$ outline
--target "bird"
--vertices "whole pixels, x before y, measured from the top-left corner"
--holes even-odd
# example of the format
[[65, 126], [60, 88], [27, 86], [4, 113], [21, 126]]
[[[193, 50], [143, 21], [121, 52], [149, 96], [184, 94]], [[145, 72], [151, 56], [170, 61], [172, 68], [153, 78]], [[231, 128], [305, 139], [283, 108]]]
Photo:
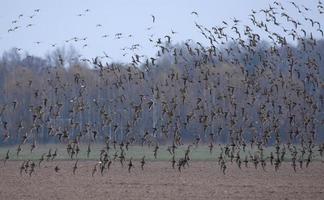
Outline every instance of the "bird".
[[196, 11], [192, 11], [191, 14], [197, 16], [198, 18], [198, 13]]
[[152, 19], [152, 22], [155, 23], [155, 16], [153, 15], [151, 15]]
[[45, 154], [44, 152], [41, 156], [41, 158], [39, 160], [38, 166], [40, 167], [42, 162], [44, 161]]
[[130, 173], [131, 172], [131, 168], [135, 167], [134, 166], [132, 162], [132, 158], [129, 159], [128, 168], [128, 172]]
[[10, 149], [9, 151], [8, 149], [6, 155], [4, 159], [4, 164], [6, 164], [6, 161], [9, 160], [10, 157], [9, 156]]
[[26, 169], [25, 168], [26, 161], [23, 161], [20, 167], [20, 176], [22, 176], [22, 172]]
[[174, 170], [176, 162], [174, 153], [171, 160], [172, 167]]
[[60, 170], [60, 168], [56, 165], [54, 169], [54, 170], [57, 174]]
[[92, 178], [94, 176], [97, 171], [97, 166], [102, 164], [102, 162], [97, 162], [94, 166], [93, 170], [92, 171]]
[[141, 169], [144, 170], [144, 166], [146, 162], [145, 161], [145, 156], [143, 156], [141, 160]]
[[76, 161], [73, 168], [73, 175], [75, 175], [76, 171], [78, 167], [77, 168], [78, 162], [78, 160], [76, 160]]
[[91, 150], [90, 142], [88, 143], [87, 154], [87, 158], [91, 157], [90, 156]]
[[36, 140], [33, 140], [33, 142], [31, 146], [31, 150], [30, 148], [31, 154], [33, 151], [36, 147]]

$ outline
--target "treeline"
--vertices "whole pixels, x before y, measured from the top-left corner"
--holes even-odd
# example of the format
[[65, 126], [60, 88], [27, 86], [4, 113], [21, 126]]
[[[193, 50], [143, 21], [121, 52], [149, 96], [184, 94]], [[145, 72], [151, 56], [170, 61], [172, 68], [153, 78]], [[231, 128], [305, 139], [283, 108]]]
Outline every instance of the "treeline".
[[99, 58], [91, 59], [87, 62], [82, 62], [74, 50], [57, 50], [45, 58], [20, 54], [14, 49], [3, 54], [0, 63], [0, 111], [1, 125], [0, 130], [3, 136], [0, 144], [16, 144], [26, 140], [31, 143], [35, 141], [43, 143], [58, 142], [80, 138], [85, 142], [89, 140], [101, 142], [108, 138], [118, 141], [129, 141], [141, 143], [145, 141], [165, 143], [180, 140], [184, 142], [193, 140], [208, 141], [212, 136], [219, 142], [237, 143], [262, 142], [266, 144], [277, 142], [305, 142], [312, 140], [320, 142], [324, 139], [323, 133], [324, 59], [324, 40], [319, 40], [314, 48], [304, 51], [303, 45], [291, 46], [271, 46], [264, 42], [258, 44], [253, 53], [242, 49], [240, 45], [233, 43], [218, 49], [218, 55], [208, 55], [209, 52], [192, 54], [184, 43], [169, 48], [182, 53], [181, 57], [173, 54], [171, 50], [158, 57], [155, 64], [142, 62], [138, 67], [128, 64], [109, 63], [101, 62]]

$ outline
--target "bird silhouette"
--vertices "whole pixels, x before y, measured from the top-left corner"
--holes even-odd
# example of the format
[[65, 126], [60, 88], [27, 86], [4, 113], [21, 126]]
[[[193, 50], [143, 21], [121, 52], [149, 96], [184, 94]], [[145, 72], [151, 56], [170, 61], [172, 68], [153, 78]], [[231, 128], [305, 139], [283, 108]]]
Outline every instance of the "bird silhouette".
[[156, 19], [154, 15], [151, 15], [152, 19], [152, 22], [155, 23], [155, 19]]
[[132, 162], [132, 158], [130, 158], [128, 165], [128, 172], [130, 173], [131, 172], [131, 168], [135, 167], [134, 166]]
[[76, 161], [73, 168], [73, 175], [75, 175], [76, 171], [78, 167], [77, 168], [78, 162], [78, 160], [76, 160]]
[[144, 166], [146, 162], [145, 161], [145, 156], [143, 156], [141, 160], [141, 169], [144, 170]]

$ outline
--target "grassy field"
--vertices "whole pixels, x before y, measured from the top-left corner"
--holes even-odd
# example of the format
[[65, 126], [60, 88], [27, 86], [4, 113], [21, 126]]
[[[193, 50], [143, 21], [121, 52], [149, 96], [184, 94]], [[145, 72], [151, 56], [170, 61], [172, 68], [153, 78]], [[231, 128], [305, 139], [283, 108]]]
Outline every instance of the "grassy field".
[[[57, 155], [56, 160], [71, 160], [67, 152], [65, 145], [60, 144], [56, 144], [38, 145], [31, 153], [30, 148], [30, 144], [26, 144], [21, 146], [22, 150], [17, 157], [17, 146], [10, 146], [0, 147], [0, 160], [3, 160], [6, 156], [8, 149], [9, 151], [9, 160], [37, 160], [41, 158], [42, 154], [47, 155], [50, 148], [52, 155], [57, 148]], [[144, 155], [146, 160], [166, 161], [170, 160], [171, 156], [167, 150], [167, 146], [160, 146], [157, 155], [157, 159], [154, 158], [154, 152], [153, 154], [154, 147], [143, 146], [129, 146], [129, 149], [126, 153], [126, 158], [131, 158], [131, 157], [135, 160], [140, 160]], [[191, 148], [190, 156], [191, 160], [196, 161], [209, 161], [218, 160], [221, 150], [221, 146], [215, 146], [210, 154], [208, 145], [199, 145], [201, 146]], [[101, 149], [105, 148], [104, 144], [97, 144], [91, 146], [91, 152], [88, 159], [87, 154], [87, 144], [80, 144], [80, 151], [77, 158], [80, 160], [98, 160]], [[241, 149], [240, 153], [241, 159], [244, 159], [246, 155], [248, 156], [257, 152], [259, 152], [255, 146], [253, 149], [247, 147], [244, 153]], [[187, 144], [176, 149], [176, 158], [183, 157], [187, 148]], [[275, 151], [273, 147], [269, 147], [264, 150], [264, 156], [266, 157], [270, 155], [270, 153]], [[116, 150], [111, 147], [109, 155], [112, 157], [117, 150], [118, 155], [121, 151], [117, 145]], [[285, 157], [288, 161], [291, 157], [290, 152], [287, 149]], [[318, 152], [315, 152], [315, 160], [323, 160], [320, 157]]]

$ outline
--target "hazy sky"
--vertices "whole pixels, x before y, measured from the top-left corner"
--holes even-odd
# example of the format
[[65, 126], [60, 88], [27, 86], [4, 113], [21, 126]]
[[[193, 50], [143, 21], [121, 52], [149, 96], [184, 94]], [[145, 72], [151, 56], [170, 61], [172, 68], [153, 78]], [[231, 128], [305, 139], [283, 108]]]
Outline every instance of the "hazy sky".
[[[208, 27], [217, 25], [221, 25], [222, 21], [231, 21], [234, 17], [248, 23], [248, 16], [251, 12], [251, 9], [258, 10], [262, 8], [267, 8], [274, 1], [258, 0], [228, 0], [224, 1], [216, 0], [122, 0], [115, 1], [105, 0], [54, 0], [50, 1], [40, 0], [0, 0], [1, 4], [0, 11], [0, 53], [13, 47], [18, 47], [33, 54], [41, 56], [55, 49], [50, 45], [55, 43], [57, 47], [73, 45], [81, 54], [87, 57], [102, 56], [104, 51], [116, 60], [125, 61], [130, 57], [123, 57], [123, 53], [122, 48], [129, 47], [134, 44], [141, 44], [139, 53], [150, 55], [154, 52], [152, 45], [148, 40], [149, 36], [153, 34], [154, 39], [163, 38], [166, 34], [170, 35], [172, 30], [178, 32], [172, 38], [172, 42], [176, 43], [190, 38], [196, 41], [202, 40], [201, 34], [195, 27], [195, 21]], [[300, 0], [295, 2], [311, 8], [312, 17], [319, 21], [324, 25], [324, 17], [319, 15], [316, 8], [318, 0]], [[86, 41], [72, 42], [66, 43], [65, 41], [74, 37], [83, 38], [87, 37]], [[289, 10], [293, 7], [286, 1], [281, 1]], [[115, 33], [123, 33], [122, 39], [115, 39]], [[17, 26], [19, 29], [8, 33], [8, 30]], [[192, 11], [198, 11], [199, 17], [191, 14]], [[151, 13], [156, 17], [155, 23], [152, 22]], [[102, 38], [105, 34], [110, 35], [106, 38]], [[33, 10], [40, 9], [38, 13]], [[127, 37], [130, 33], [133, 37]], [[86, 8], [91, 11], [85, 12]], [[24, 15], [19, 18], [20, 13]], [[27, 28], [28, 24], [33, 25]], [[83, 47], [86, 43], [89, 46]], [[77, 15], [82, 13], [82, 17]], [[96, 26], [101, 23], [101, 27]], [[152, 27], [150, 31], [146, 29]], [[17, 23], [13, 23], [16, 19]], [[36, 44], [39, 40], [40, 44]], [[307, 27], [311, 25], [304, 25]]]

